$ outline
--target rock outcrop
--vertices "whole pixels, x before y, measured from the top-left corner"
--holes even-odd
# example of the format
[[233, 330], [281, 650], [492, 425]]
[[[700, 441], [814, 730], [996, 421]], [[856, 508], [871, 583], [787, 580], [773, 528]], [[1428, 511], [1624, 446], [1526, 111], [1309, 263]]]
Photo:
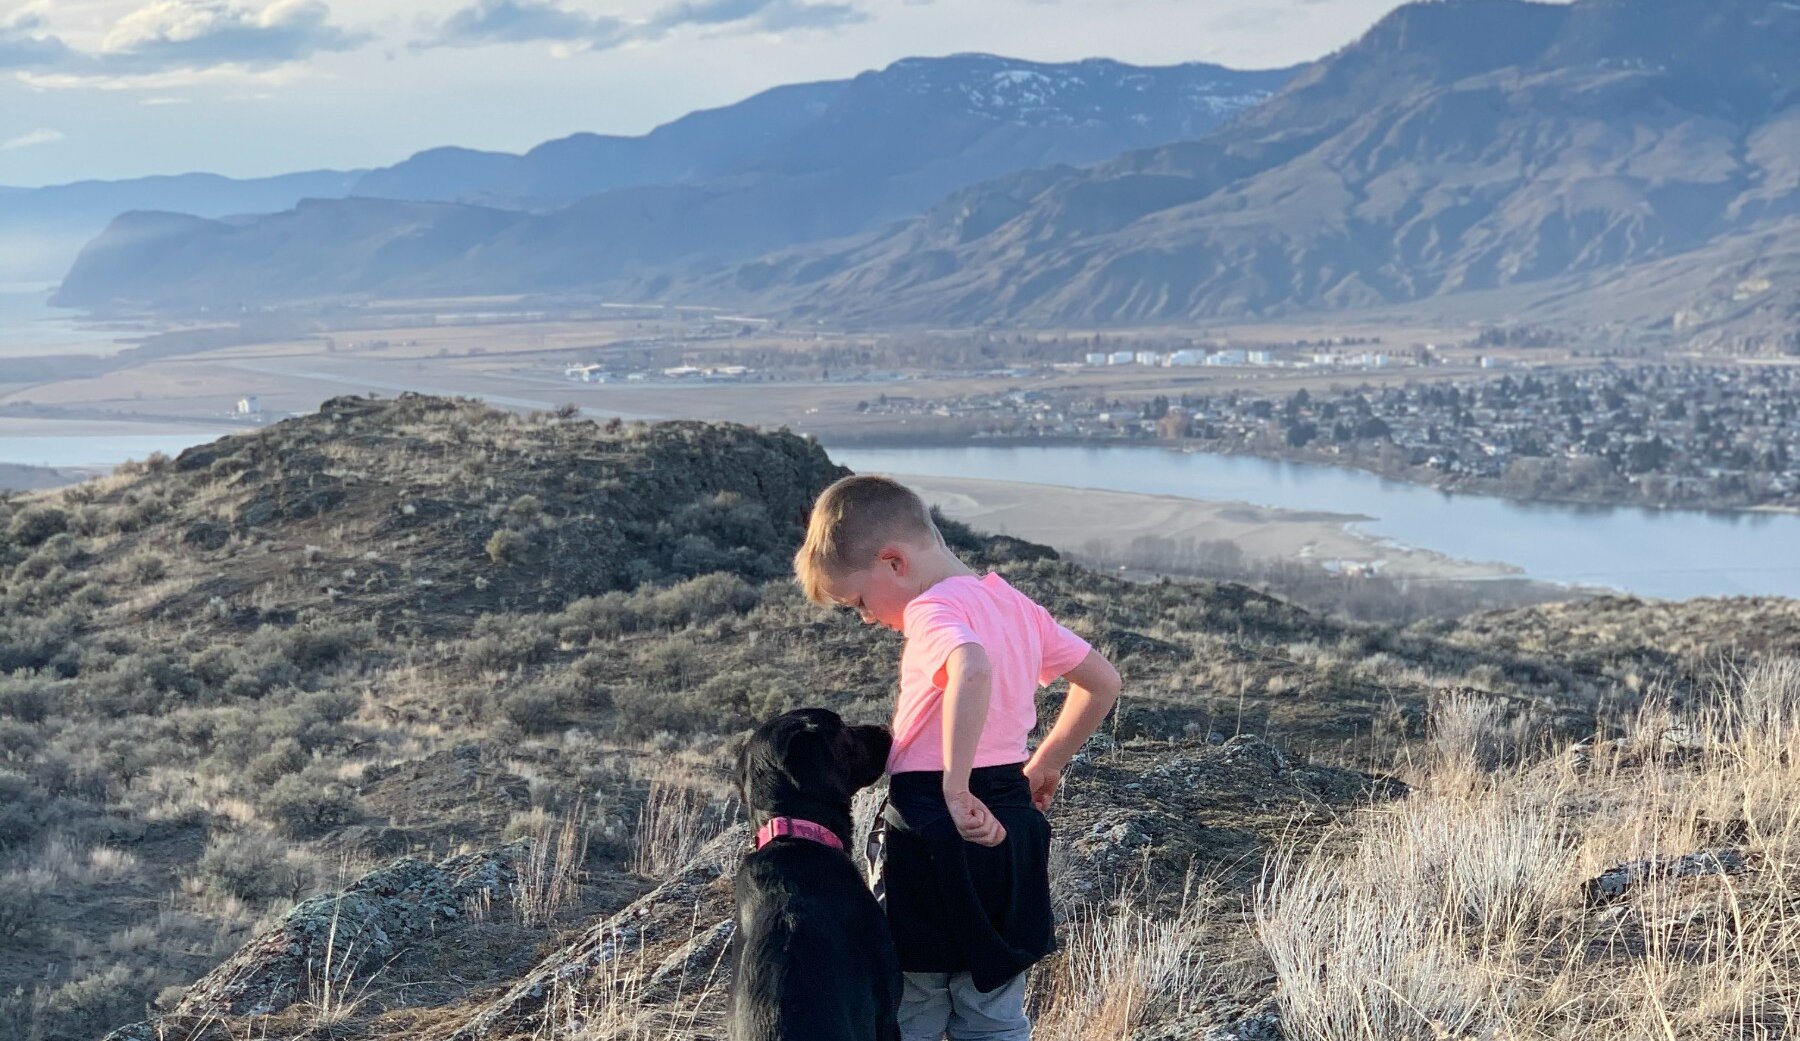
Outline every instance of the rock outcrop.
[[529, 851], [523, 842], [455, 856], [434, 864], [410, 856], [363, 877], [343, 891], [303, 901], [286, 914], [278, 925], [256, 936], [229, 959], [189, 987], [174, 1011], [162, 1020], [129, 1025], [110, 1034], [107, 1041], [154, 1041], [197, 1024], [273, 1014], [320, 991], [370, 977], [376, 970], [421, 941], [438, 937], [467, 918], [471, 902], [482, 897], [504, 900], [517, 875], [515, 866]]

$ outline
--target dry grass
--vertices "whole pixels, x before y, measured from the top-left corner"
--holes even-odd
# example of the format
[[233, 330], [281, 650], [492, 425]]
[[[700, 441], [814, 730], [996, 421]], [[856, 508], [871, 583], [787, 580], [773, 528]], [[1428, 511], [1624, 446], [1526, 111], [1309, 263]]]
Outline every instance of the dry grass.
[[674, 760], [667, 760], [650, 778], [645, 804], [640, 816], [629, 867], [632, 872], [650, 878], [665, 878], [687, 865], [707, 843], [724, 831], [734, 821], [736, 810], [732, 802], [710, 791], [684, 766]]
[[[1793, 1036], [1800, 1013], [1800, 905], [1791, 894], [1800, 876], [1800, 812], [1791, 795], [1800, 785], [1800, 662], [1780, 661], [1722, 681], [1711, 696], [1679, 709], [1653, 698], [1621, 739], [1509, 766], [1523, 724], [1465, 701], [1446, 701], [1417, 797], [1363, 818], [1346, 841], [1275, 858], [1255, 897], [1258, 933], [1278, 977], [1277, 996], [1288, 1036], [1309, 1041], [1386, 1041], [1456, 1037], [1626, 1039], [1772, 1039]], [[1710, 850], [1742, 858], [1743, 870], [1678, 875], [1671, 869], [1681, 857]], [[1611, 899], [1586, 892], [1582, 883], [1613, 867], [1638, 864], [1642, 878]]]
[[1064, 925], [1060, 953], [1032, 971], [1029, 1005], [1036, 1011], [1033, 1036], [1043, 1041], [1091, 1041], [1128, 1037], [1151, 1020], [1181, 1020], [1193, 1015], [1214, 981], [1206, 944], [1210, 931], [1202, 913], [1210, 902], [1203, 887], [1191, 884], [1178, 907], [1170, 913], [1159, 913], [1137, 900], [1116, 903], [1110, 910], [1092, 906], [1074, 910]]
[[[722, 1036], [724, 1003], [729, 979], [729, 946], [724, 947], [697, 981], [690, 981], [685, 973], [678, 974], [673, 988], [663, 993], [648, 992], [662, 953], [648, 950], [640, 934], [625, 929], [605, 945], [610, 954], [592, 975], [579, 978], [557, 978], [535, 1037], [563, 1041], [681, 1041]], [[704, 943], [703, 926], [696, 919], [684, 944], [695, 947]]]
[[559, 819], [541, 811], [532, 813], [528, 856], [516, 866], [517, 877], [512, 886], [512, 904], [520, 925], [529, 928], [544, 928], [554, 923], [566, 910], [579, 904], [580, 878], [588, 847], [588, 828], [585, 805], [578, 804]]

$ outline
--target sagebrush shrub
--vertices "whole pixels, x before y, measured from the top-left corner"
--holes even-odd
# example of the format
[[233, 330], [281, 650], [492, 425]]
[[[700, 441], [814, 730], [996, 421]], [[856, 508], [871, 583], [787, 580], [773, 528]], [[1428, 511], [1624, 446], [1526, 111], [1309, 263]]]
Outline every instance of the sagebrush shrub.
[[53, 536], [66, 531], [69, 525], [69, 516], [64, 510], [44, 504], [36, 504], [23, 509], [13, 515], [7, 529], [8, 538], [17, 545], [25, 547], [35, 547]]
[[296, 774], [279, 778], [258, 801], [257, 808], [277, 833], [289, 838], [301, 839], [316, 837], [353, 822], [360, 816], [354, 796], [337, 780], [305, 774]]
[[313, 874], [307, 866], [291, 858], [286, 848], [277, 840], [261, 835], [228, 833], [212, 836], [196, 867], [197, 877], [208, 890], [257, 903], [276, 898], [295, 899], [313, 884]]

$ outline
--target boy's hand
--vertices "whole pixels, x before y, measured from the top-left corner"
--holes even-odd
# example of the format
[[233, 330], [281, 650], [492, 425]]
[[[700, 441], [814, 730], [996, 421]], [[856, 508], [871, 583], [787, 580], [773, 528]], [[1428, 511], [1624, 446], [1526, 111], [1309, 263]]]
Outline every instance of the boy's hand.
[[989, 847], [997, 846], [1006, 839], [1006, 829], [984, 803], [967, 790], [956, 792], [945, 792], [945, 800], [960, 836], [967, 841]]
[[1024, 773], [1027, 780], [1034, 806], [1042, 813], [1047, 813], [1054, 799], [1060, 783], [1061, 771], [1034, 758], [1024, 768]]

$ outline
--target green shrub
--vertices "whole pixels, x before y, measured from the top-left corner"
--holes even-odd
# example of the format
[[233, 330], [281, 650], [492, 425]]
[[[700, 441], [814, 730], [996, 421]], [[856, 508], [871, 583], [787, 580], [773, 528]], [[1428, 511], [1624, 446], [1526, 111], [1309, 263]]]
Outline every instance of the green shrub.
[[65, 608], [34, 617], [0, 617], [0, 673], [42, 669], [49, 666], [70, 649], [70, 641], [79, 623], [79, 616], [72, 609]]
[[497, 564], [505, 563], [518, 559], [524, 552], [527, 542], [525, 537], [513, 530], [502, 528], [492, 533], [485, 544], [485, 550], [492, 563]]
[[300, 698], [296, 706], [301, 713], [310, 718], [334, 724], [340, 723], [348, 719], [358, 711], [362, 703], [362, 695], [354, 690], [330, 689], [307, 693]]
[[69, 525], [69, 516], [64, 510], [43, 504], [29, 506], [13, 515], [7, 529], [8, 539], [15, 544], [24, 547], [35, 547], [53, 536], [66, 531]]
[[283, 843], [265, 836], [227, 833], [212, 836], [196, 866], [197, 877], [208, 890], [221, 895], [230, 895], [255, 903], [280, 898], [295, 900], [314, 883], [314, 873], [305, 865], [292, 859]]
[[247, 770], [251, 780], [259, 785], [268, 786], [288, 775], [300, 772], [309, 764], [310, 758], [295, 738], [288, 737], [277, 740], [269, 750], [251, 761]]
[[333, 779], [304, 774], [284, 776], [274, 783], [258, 802], [257, 807], [277, 833], [289, 838], [301, 839], [316, 837], [353, 822], [360, 816], [354, 797], [345, 786]]
[[100, 1036], [121, 1023], [142, 1018], [147, 995], [142, 981], [124, 964], [113, 964], [105, 969], [66, 983], [51, 992], [44, 1005], [44, 1014], [51, 1024], [49, 1033], [54, 1036]]
[[538, 690], [525, 690], [511, 694], [502, 702], [501, 709], [504, 717], [527, 734], [536, 735], [547, 733], [556, 729], [560, 722], [554, 695]]
[[49, 690], [52, 681], [36, 676], [16, 675], [8, 677], [0, 677], [0, 717], [8, 717], [24, 723], [37, 724], [48, 718], [51, 701]]
[[0, 761], [17, 764], [30, 761], [41, 745], [41, 739], [36, 726], [8, 719], [0, 719]]
[[168, 569], [166, 560], [159, 555], [147, 553], [132, 557], [129, 562], [129, 573], [133, 582], [141, 585], [159, 581], [167, 575]]
[[0, 876], [0, 938], [17, 943], [31, 942], [43, 933], [45, 924], [44, 907], [46, 894], [44, 883], [37, 878], [38, 873], [24, 872], [11, 872]]
[[371, 641], [374, 635], [372, 626], [321, 622], [286, 629], [281, 633], [280, 644], [284, 657], [298, 669], [308, 672], [328, 667]]
[[43, 793], [24, 775], [7, 771], [0, 771], [0, 850], [22, 845], [32, 840], [44, 828], [47, 806]]

